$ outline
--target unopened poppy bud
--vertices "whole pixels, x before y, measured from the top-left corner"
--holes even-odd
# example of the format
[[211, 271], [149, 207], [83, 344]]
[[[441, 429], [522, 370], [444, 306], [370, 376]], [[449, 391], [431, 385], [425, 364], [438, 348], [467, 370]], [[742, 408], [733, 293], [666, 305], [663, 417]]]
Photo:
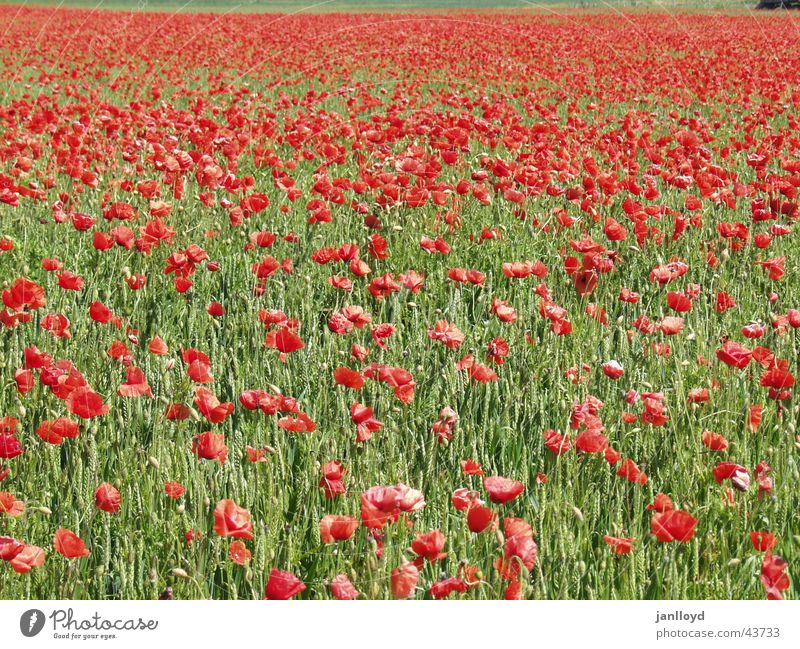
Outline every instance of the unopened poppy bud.
[[190, 407], [189, 409], [189, 413], [190, 417], [193, 421], [198, 422], [200, 421], [200, 417], [199, 414], [194, 408]]
[[734, 558], [728, 561], [728, 567], [734, 567], [738, 566], [741, 562], [742, 561], [738, 558]]
[[128, 335], [128, 339], [132, 344], [137, 345], [139, 344], [139, 339], [136, 335], [132, 334]]
[[392, 229], [397, 232], [399, 232], [403, 231], [403, 227], [401, 225], [397, 224], [395, 225], [394, 225]]
[[586, 563], [582, 560], [580, 560], [577, 564], [577, 568], [578, 572], [582, 575], [586, 573]]
[[153, 468], [158, 469], [160, 468], [160, 464], [157, 458], [156, 458], [152, 456], [148, 457], [148, 462]]
[[18, 409], [18, 413], [20, 417], [20, 418], [24, 418], [26, 415], [27, 411], [24, 405], [20, 405]]
[[52, 510], [46, 506], [42, 506], [35, 509], [38, 511], [38, 512], [48, 516], [52, 514]]
[[209, 507], [211, 503], [211, 502], [208, 496], [207, 495], [204, 499], [204, 503], [205, 507]]
[[185, 512], [185, 503], [181, 503], [176, 509], [177, 513], [182, 514]]
[[188, 573], [184, 570], [180, 568], [176, 568], [172, 569], [172, 574], [177, 577], [182, 578], [187, 578], [189, 577]]
[[583, 521], [584, 519], [582, 511], [577, 507], [573, 506], [572, 509], [574, 515], [579, 521]]
[[274, 393], [278, 394], [282, 394], [281, 391], [276, 385], [272, 384], [268, 384], [268, 388]]
[[176, 360], [174, 359], [168, 359], [165, 364], [165, 368], [168, 370], [172, 370], [175, 366], [176, 364]]
[[154, 584], [158, 582], [158, 574], [155, 568], [152, 568], [149, 573], [149, 579], [150, 583]]

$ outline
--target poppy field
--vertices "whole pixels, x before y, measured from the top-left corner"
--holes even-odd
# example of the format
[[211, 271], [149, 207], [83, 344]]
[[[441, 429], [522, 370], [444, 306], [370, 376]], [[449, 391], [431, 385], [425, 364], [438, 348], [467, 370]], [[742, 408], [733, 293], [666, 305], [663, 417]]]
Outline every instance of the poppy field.
[[796, 383], [800, 312], [798, 221], [800, 195], [800, 67], [800, 42], [793, 17], [777, 14], [562, 12], [280, 15], [156, 13], [0, 6], [0, 597], [7, 599], [794, 599], [800, 537]]

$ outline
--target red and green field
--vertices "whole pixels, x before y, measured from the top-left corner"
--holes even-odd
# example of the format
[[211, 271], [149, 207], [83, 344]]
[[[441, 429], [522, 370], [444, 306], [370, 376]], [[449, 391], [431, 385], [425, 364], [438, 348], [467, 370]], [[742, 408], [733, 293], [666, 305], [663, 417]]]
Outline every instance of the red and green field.
[[798, 202], [800, 186], [800, 48], [795, 16], [782, 13], [626, 12], [617, 5], [593, 13], [548, 5], [528, 10], [308, 14], [148, 12], [5, 6], [0, 7], [0, 597], [11, 599], [369, 598], [742, 599], [796, 597], [800, 503], [795, 382], [800, 321]]

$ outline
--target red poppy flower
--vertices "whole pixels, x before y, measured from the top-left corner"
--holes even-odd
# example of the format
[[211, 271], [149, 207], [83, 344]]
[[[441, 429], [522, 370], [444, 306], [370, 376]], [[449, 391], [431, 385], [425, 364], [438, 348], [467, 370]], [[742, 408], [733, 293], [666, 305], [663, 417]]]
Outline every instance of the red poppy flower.
[[518, 578], [521, 572], [522, 565], [529, 571], [533, 569], [537, 556], [538, 550], [537, 545], [531, 536], [524, 534], [518, 534], [507, 538], [504, 544], [503, 558], [497, 560], [496, 565], [502, 577], [502, 578], [514, 580]]
[[456, 577], [447, 577], [439, 580], [431, 585], [429, 592], [434, 599], [442, 599], [446, 598], [453, 593], [463, 593], [467, 591], [467, 585], [460, 579]]
[[0, 561], [10, 561], [16, 557], [25, 547], [24, 543], [18, 541], [11, 537], [5, 536], [0, 536]]
[[604, 451], [609, 445], [608, 439], [600, 430], [592, 429], [587, 429], [578, 434], [575, 440], [575, 446], [576, 450], [588, 453], [599, 453]]
[[185, 488], [180, 483], [173, 481], [168, 481], [165, 485], [165, 492], [169, 498], [177, 499], [180, 498], [185, 492]]
[[229, 402], [222, 403], [209, 389], [199, 386], [195, 388], [195, 397], [194, 402], [200, 412], [210, 423], [217, 424], [221, 423], [234, 411], [234, 404]]
[[4, 492], [0, 492], [0, 513], [4, 513], [13, 518], [18, 517], [24, 513], [25, 509], [25, 504], [23, 501], [16, 499], [12, 493]]
[[331, 461], [324, 463], [321, 469], [322, 473], [322, 477], [319, 484], [325, 492], [325, 496], [330, 499], [345, 493], [346, 489], [342, 479], [345, 473], [344, 465], [337, 461]]
[[447, 556], [447, 554], [441, 551], [445, 544], [445, 535], [437, 529], [430, 532], [424, 533], [417, 533], [415, 538], [411, 544], [411, 549], [418, 557], [423, 558], [432, 563]]
[[772, 532], [750, 532], [750, 538], [753, 545], [754, 549], [760, 552], [770, 552], [777, 544], [777, 538]]
[[612, 549], [615, 554], [620, 555], [624, 555], [632, 552], [633, 546], [635, 539], [631, 538], [617, 537], [613, 537], [608, 535], [604, 535], [604, 540]]
[[644, 485], [648, 483], [648, 476], [638, 467], [634, 461], [630, 459], [625, 459], [617, 473], [617, 475], [625, 478], [629, 481], [637, 484]]
[[278, 420], [278, 426], [290, 432], [314, 432], [316, 429], [316, 424], [305, 412], [299, 412], [296, 417], [291, 417], [287, 416], [283, 417]]
[[615, 380], [619, 379], [624, 373], [624, 369], [622, 365], [616, 360], [612, 360], [607, 362], [602, 365], [602, 369], [605, 375]]
[[705, 446], [714, 451], [725, 451], [728, 447], [728, 440], [723, 436], [713, 431], [705, 430], [702, 435], [702, 442]]
[[495, 526], [497, 519], [497, 514], [489, 507], [484, 505], [479, 501], [474, 501], [467, 505], [467, 524], [471, 532], [476, 533], [480, 533]]
[[78, 558], [90, 555], [90, 551], [86, 548], [85, 542], [73, 532], [65, 528], [59, 528], [56, 532], [53, 539], [53, 546], [55, 550], [67, 558]]
[[220, 433], [215, 433], [206, 431], [194, 437], [192, 448], [192, 453], [203, 459], [214, 460], [218, 460], [221, 464], [225, 463], [227, 457], [228, 449], [224, 442], [224, 434]]
[[762, 560], [761, 575], [761, 580], [766, 590], [768, 599], [773, 600], [779, 600], [783, 599], [781, 591], [788, 590], [790, 586], [790, 582], [788, 572], [788, 563], [780, 556], [767, 553]]
[[723, 362], [728, 365], [741, 369], [747, 366], [752, 357], [752, 351], [740, 344], [732, 341], [727, 341], [716, 352], [717, 357]]
[[285, 328], [273, 330], [268, 333], [266, 339], [266, 346], [275, 349], [284, 354], [291, 353], [303, 349], [305, 345], [300, 337], [292, 331]]
[[114, 486], [106, 482], [99, 484], [94, 494], [95, 504], [101, 510], [112, 514], [117, 512], [121, 505], [121, 494]]
[[500, 476], [485, 477], [483, 482], [492, 503], [505, 504], [517, 498], [524, 490], [524, 485], [518, 481]]
[[557, 455], [562, 455], [566, 453], [570, 450], [570, 440], [569, 436], [565, 434], [563, 436], [553, 429], [544, 430], [544, 439], [545, 447], [551, 452]]
[[288, 571], [283, 571], [273, 568], [270, 573], [265, 589], [265, 600], [288, 600], [306, 589], [306, 585], [297, 577], [292, 573]]
[[250, 561], [252, 557], [252, 553], [250, 552], [242, 541], [237, 540], [232, 542], [229, 548], [229, 558], [235, 563], [239, 565], [244, 565]]
[[747, 427], [751, 432], [755, 432], [760, 426], [763, 416], [763, 406], [757, 404], [749, 407], [747, 418]]
[[9, 289], [2, 291], [2, 301], [8, 308], [15, 312], [19, 312], [25, 309], [36, 310], [46, 305], [45, 293], [44, 288], [32, 281], [25, 278], [17, 278]]
[[205, 384], [214, 382], [214, 378], [212, 373], [210, 364], [202, 359], [197, 359], [190, 362], [187, 368], [187, 373], [192, 382]]
[[428, 337], [433, 340], [437, 340], [443, 343], [448, 349], [457, 349], [465, 339], [465, 335], [453, 324], [445, 320], [440, 320], [436, 322], [434, 327], [428, 330]]
[[687, 542], [693, 538], [695, 534], [695, 530], [698, 520], [686, 512], [674, 509], [670, 509], [654, 515], [651, 520], [651, 530], [658, 540], [662, 542], [678, 541], [683, 542]]
[[237, 505], [233, 500], [228, 499], [224, 499], [219, 501], [214, 511], [214, 529], [217, 534], [224, 537], [228, 536], [238, 538], [253, 539], [251, 516], [249, 511]]
[[44, 565], [45, 557], [45, 552], [43, 548], [33, 545], [24, 544], [23, 549], [10, 560], [11, 567], [15, 572], [23, 574], [30, 572], [33, 567], [40, 567]]
[[391, 587], [394, 597], [398, 599], [404, 599], [409, 597], [413, 594], [419, 579], [419, 570], [414, 564], [403, 559], [400, 567], [394, 569], [391, 574]]
[[347, 367], [340, 367], [334, 370], [333, 375], [334, 380], [338, 385], [342, 385], [348, 388], [359, 390], [365, 385], [365, 381], [362, 375], [358, 372]]
[[150, 343], [148, 348], [150, 352], [155, 355], [165, 355], [169, 353], [168, 347], [164, 341], [158, 336], [154, 336]]
[[153, 396], [152, 390], [147, 381], [145, 374], [141, 369], [134, 367], [130, 367], [126, 369], [127, 375], [126, 381], [118, 388], [118, 396], [128, 397]]
[[461, 461], [462, 473], [465, 475], [476, 475], [481, 476], [485, 474], [480, 464], [474, 460], [469, 459]]
[[325, 515], [320, 522], [320, 537], [323, 543], [327, 544], [336, 541], [346, 540], [352, 537], [359, 525], [358, 519], [350, 516]]
[[748, 489], [750, 482], [750, 478], [748, 470], [744, 467], [733, 462], [719, 462], [713, 470], [713, 475], [717, 483], [720, 484], [727, 479], [731, 479], [732, 484], [738, 489], [744, 491]]
[[102, 397], [87, 386], [81, 386], [71, 391], [66, 399], [67, 408], [70, 413], [75, 415], [84, 419], [88, 419], [104, 415], [109, 412], [108, 406], [104, 404]]
[[662, 493], [658, 493], [655, 497], [653, 503], [647, 505], [646, 509], [658, 512], [664, 512], [676, 509], [670, 497]]
[[0, 459], [11, 459], [20, 455], [24, 452], [20, 443], [13, 432], [4, 432], [0, 429]]
[[47, 443], [56, 445], [61, 444], [64, 438], [77, 438], [79, 434], [79, 426], [77, 423], [65, 418], [60, 418], [52, 421], [48, 420], [43, 421], [36, 430], [36, 434]]
[[331, 581], [331, 591], [334, 597], [338, 600], [349, 600], [356, 599], [359, 594], [358, 590], [355, 588], [346, 575], [341, 574], [334, 577]]
[[350, 410], [351, 419], [357, 426], [357, 431], [356, 442], [359, 443], [367, 441], [371, 438], [373, 433], [381, 429], [384, 424], [373, 417], [373, 410], [365, 405], [358, 403], [352, 403]]

